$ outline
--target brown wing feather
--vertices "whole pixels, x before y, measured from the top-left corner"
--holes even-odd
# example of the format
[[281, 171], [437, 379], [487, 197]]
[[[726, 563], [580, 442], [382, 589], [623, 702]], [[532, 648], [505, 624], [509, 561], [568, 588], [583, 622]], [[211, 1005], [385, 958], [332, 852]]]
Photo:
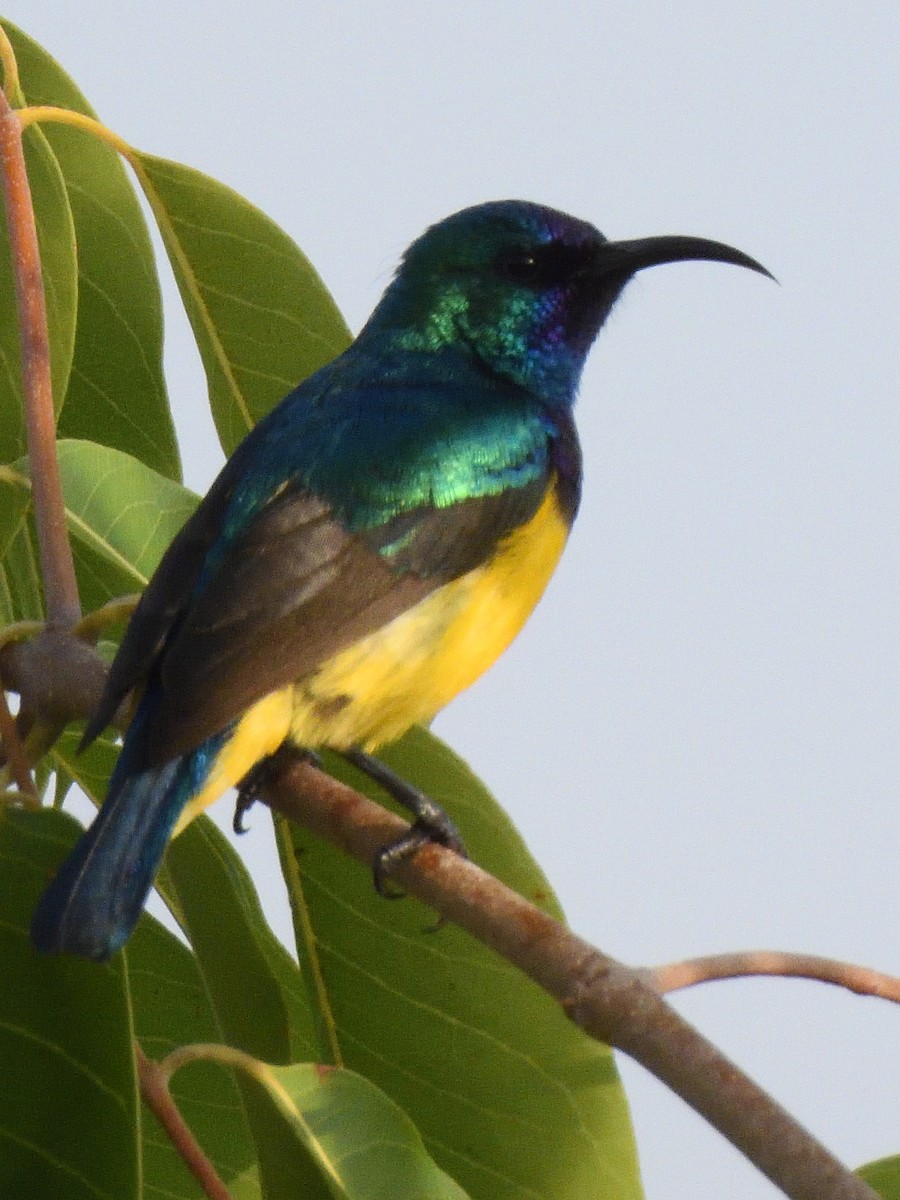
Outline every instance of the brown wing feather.
[[151, 678], [162, 693], [147, 726], [144, 750], [148, 764], [165, 762], [218, 732], [264, 695], [303, 677], [335, 654], [405, 611], [440, 585], [488, 559], [497, 541], [536, 511], [547, 484], [542, 478], [499, 495], [467, 501], [444, 510], [419, 510], [364, 534], [351, 534], [321, 500], [298, 487], [286, 488], [256, 515], [195, 600], [194, 590], [231, 493], [221, 477], [170, 547], [141, 600], [111, 670], [105, 696], [90, 727], [91, 737], [104, 727], [125, 695]]
[[160, 763], [194, 746], [229, 723], [264, 695], [303, 677], [331, 656], [412, 606], [440, 584], [441, 579], [395, 573], [383, 558], [332, 518], [325, 516], [317, 499], [298, 492], [278, 499], [254, 520], [245, 537], [238, 539], [222, 566], [174, 632], [161, 657], [158, 676], [164, 694], [148, 733], [148, 761]]
[[222, 516], [230, 499], [236, 481], [227, 466], [170, 545], [149, 582], [130, 621], [108, 675], [103, 695], [85, 731], [82, 748], [94, 740], [112, 720], [121, 703], [132, 690], [144, 684], [168, 637], [188, 603], [208, 552], [220, 532]]
[[[217, 732], [268, 693], [303, 678], [327, 660], [414, 605], [439, 586], [487, 560], [500, 538], [534, 514], [547, 486], [541, 478], [524, 487], [439, 510], [430, 509], [407, 515], [401, 530], [391, 524], [364, 534], [350, 534], [321, 500], [300, 489], [288, 489], [268, 504], [235, 542], [217, 572], [173, 632], [159, 661], [158, 680], [164, 694], [148, 732], [147, 750], [149, 762], [164, 762]], [[393, 554], [383, 548], [400, 532], [402, 544]]]

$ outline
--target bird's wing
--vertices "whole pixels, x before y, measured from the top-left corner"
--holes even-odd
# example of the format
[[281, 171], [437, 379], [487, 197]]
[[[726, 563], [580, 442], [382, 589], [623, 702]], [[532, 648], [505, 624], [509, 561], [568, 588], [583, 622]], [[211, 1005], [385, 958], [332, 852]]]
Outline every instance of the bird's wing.
[[263, 419], [239, 447], [164, 556], [132, 618], [110, 672], [103, 698], [84, 736], [87, 743], [110, 722], [125, 696], [150, 684], [156, 695], [142, 741], [148, 766], [158, 764], [196, 746], [224, 728], [261, 697], [304, 676], [345, 648], [393, 619], [436, 588], [488, 559], [499, 540], [533, 515], [542, 500], [552, 471], [551, 436], [517, 391], [504, 394], [495, 383], [489, 403], [475, 403], [485, 385], [457, 362], [449, 380], [426, 377], [384, 384], [381, 359], [362, 366], [348, 355], [302, 384]]
[[538, 478], [526, 486], [441, 509], [420, 509], [363, 534], [349, 532], [323, 501], [300, 487], [288, 488], [265, 506], [230, 548], [216, 572], [169, 638], [159, 661], [158, 679], [162, 694], [151, 729], [148, 747], [150, 761], [162, 762], [194, 746], [221, 729], [264, 695], [303, 677], [324, 662], [411, 607], [436, 588], [486, 560], [498, 540], [537, 511], [547, 483]]
[[217, 547], [239, 472], [226, 470], [169, 548], [135, 612], [112, 667], [104, 696], [85, 736], [87, 742], [108, 724], [125, 695], [152, 677], [158, 694], [145, 748], [148, 763], [163, 762], [203, 742], [268, 693], [298, 679], [363, 636], [379, 628], [444, 583], [485, 562], [500, 539], [535, 513], [547, 485], [543, 470], [519, 486], [443, 508], [421, 506], [367, 530], [351, 533], [327, 503], [299, 484], [286, 484], [256, 512], [216, 561], [210, 578], [203, 580]]
[[229, 463], [169, 546], [154, 574], [151, 578], [127, 627], [115, 659], [111, 665], [100, 702], [87, 724], [81, 745], [83, 750], [110, 724], [123, 701], [135, 688], [143, 686], [158, 659], [173, 628], [183, 615], [194, 591], [210, 550], [219, 535], [223, 514], [227, 508], [237, 481], [235, 472]]

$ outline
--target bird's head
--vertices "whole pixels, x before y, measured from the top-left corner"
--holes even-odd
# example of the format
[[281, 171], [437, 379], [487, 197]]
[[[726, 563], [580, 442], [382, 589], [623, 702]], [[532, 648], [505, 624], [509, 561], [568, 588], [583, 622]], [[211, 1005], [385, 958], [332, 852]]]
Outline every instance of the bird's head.
[[432, 226], [408, 248], [396, 277], [366, 328], [389, 336], [404, 350], [438, 351], [451, 346], [471, 353], [489, 370], [523, 385], [551, 404], [572, 404], [585, 355], [629, 278], [645, 267], [686, 259], [702, 259], [737, 264], [768, 275], [758, 262], [728, 245], [693, 237], [665, 236], [610, 243], [594, 226], [555, 210], [522, 201], [498, 201], [465, 209]]

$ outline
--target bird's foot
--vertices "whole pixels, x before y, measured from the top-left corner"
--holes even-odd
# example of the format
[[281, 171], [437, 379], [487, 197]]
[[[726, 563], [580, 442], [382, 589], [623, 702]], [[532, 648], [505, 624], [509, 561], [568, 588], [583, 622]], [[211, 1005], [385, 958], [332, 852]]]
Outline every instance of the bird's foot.
[[435, 800], [398, 775], [378, 759], [357, 748], [344, 752], [346, 759], [377, 783], [394, 799], [414, 815], [415, 819], [409, 831], [377, 852], [372, 865], [374, 885], [380, 895], [389, 899], [401, 898], [402, 893], [388, 889], [388, 879], [398, 866], [422, 847], [430, 843], [441, 844], [467, 859], [466, 847], [456, 827], [444, 810]]
[[[280, 752], [280, 748], [254, 765], [238, 784], [237, 795], [232, 824], [235, 834], [243, 834], [248, 831], [244, 821], [245, 815], [261, 797], [267, 776], [271, 772]], [[311, 751], [303, 751], [304, 755], [316, 768], [322, 769], [321, 757]]]
[[268, 760], [261, 760], [243, 777], [238, 786], [232, 825], [234, 833], [241, 835], [248, 831], [244, 821], [245, 815], [254, 805], [260, 797], [263, 768]]

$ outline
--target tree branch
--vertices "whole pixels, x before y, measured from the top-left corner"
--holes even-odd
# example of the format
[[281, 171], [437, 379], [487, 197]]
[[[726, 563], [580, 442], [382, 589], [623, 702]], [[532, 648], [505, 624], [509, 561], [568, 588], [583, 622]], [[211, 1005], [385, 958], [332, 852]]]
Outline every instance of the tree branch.
[[[629, 1054], [692, 1106], [793, 1200], [875, 1200], [870, 1187], [851, 1173], [761, 1089], [675, 1012], [635, 971], [601, 953], [476, 866], [438, 845], [427, 845], [396, 871], [396, 880], [402, 887], [512, 962], [559, 1001], [571, 1019], [588, 1034]], [[395, 840], [409, 827], [400, 818], [318, 770], [306, 760], [283, 755], [262, 789], [272, 807], [369, 865], [380, 847]]]
[[232, 1200], [230, 1193], [184, 1120], [171, 1095], [168, 1084], [170, 1072], [146, 1057], [136, 1040], [134, 1050], [141, 1095], [164, 1129], [176, 1150], [198, 1182], [209, 1200]]
[[771, 976], [805, 978], [839, 986], [861, 995], [867, 995], [900, 1003], [900, 979], [865, 967], [819, 956], [769, 950], [758, 950], [705, 956], [648, 969], [643, 974], [645, 981], [658, 992], [666, 993], [704, 982], [752, 976]]
[[[859, 1178], [851, 1173], [772, 1099], [671, 1008], [648, 982], [645, 971], [632, 969], [604, 955], [472, 863], [439, 846], [428, 844], [395, 871], [397, 883], [504, 957], [552, 995], [587, 1034], [628, 1054], [684, 1099], [793, 1200], [878, 1200], [874, 1192]], [[261, 782], [269, 805], [369, 866], [377, 851], [409, 829], [404, 821], [361, 794], [321, 772], [300, 755], [279, 754]], [[95, 653], [72, 634], [55, 633], [60, 656], [52, 665], [52, 691], [59, 694], [70, 684], [86, 716], [100, 697], [103, 669], [98, 657], [97, 688], [86, 677], [83, 656]], [[0, 669], [7, 673], [9, 656], [37, 704], [44, 674], [29, 678], [36, 662], [15, 645], [0, 650]]]
[[51, 625], [69, 628], [80, 617], [80, 604], [71, 551], [68, 540], [61, 483], [56, 452], [56, 427], [53, 403], [48, 329], [36, 225], [23, 152], [22, 126], [5, 93], [0, 90], [0, 183], [3, 189], [20, 330], [25, 417], [35, 516], [48, 619]]

